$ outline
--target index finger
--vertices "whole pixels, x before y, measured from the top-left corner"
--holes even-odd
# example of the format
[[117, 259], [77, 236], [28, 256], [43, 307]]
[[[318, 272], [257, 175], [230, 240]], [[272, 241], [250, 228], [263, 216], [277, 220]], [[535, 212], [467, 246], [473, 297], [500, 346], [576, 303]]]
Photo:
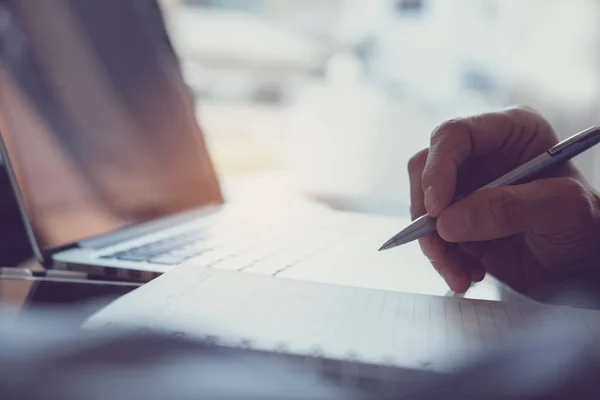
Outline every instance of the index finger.
[[535, 135], [540, 117], [532, 111], [520, 108], [512, 108], [500, 112], [488, 113], [466, 118], [447, 121], [436, 128], [432, 134], [428, 156], [422, 177], [422, 182], [425, 193], [425, 206], [429, 214], [436, 217], [451, 203], [456, 193], [459, 169], [469, 159], [489, 155], [501, 149], [511, 137], [527, 133], [531, 136]]

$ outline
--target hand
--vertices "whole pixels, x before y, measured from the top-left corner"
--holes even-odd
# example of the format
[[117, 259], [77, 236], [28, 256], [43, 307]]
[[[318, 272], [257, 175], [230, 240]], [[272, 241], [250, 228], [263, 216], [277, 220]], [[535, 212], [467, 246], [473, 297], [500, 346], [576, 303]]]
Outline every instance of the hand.
[[452, 290], [459, 293], [466, 291], [472, 283], [481, 281], [488, 272], [517, 291], [533, 297], [568, 281], [569, 277], [584, 274], [600, 267], [600, 198], [571, 163], [562, 164], [539, 179], [525, 184], [481, 190], [473, 193], [453, 204], [452, 200], [457, 193], [475, 190], [549, 149], [558, 142], [557, 137], [549, 123], [534, 111], [524, 108], [513, 108], [498, 112], [445, 122], [433, 131], [429, 148], [418, 153], [408, 162], [411, 187], [411, 214], [413, 219], [427, 213], [436, 218], [438, 232], [420, 240], [421, 249]]

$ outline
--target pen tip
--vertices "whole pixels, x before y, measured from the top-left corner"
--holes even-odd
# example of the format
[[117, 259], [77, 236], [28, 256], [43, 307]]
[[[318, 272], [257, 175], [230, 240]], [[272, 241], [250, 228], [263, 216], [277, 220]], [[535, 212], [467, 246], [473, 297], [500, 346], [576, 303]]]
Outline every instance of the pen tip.
[[378, 252], [384, 251], [389, 249], [393, 244], [393, 242], [391, 241], [389, 241], [385, 243], [379, 248]]

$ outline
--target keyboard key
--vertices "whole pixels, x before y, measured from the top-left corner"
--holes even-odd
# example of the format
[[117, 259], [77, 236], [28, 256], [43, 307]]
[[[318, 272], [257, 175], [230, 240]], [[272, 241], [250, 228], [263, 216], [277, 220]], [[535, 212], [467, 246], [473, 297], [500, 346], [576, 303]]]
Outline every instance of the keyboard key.
[[207, 266], [211, 266], [218, 261], [224, 258], [215, 251], [208, 250], [200, 254], [187, 259], [182, 262], [183, 264], [190, 265]]
[[162, 242], [153, 243], [149, 245], [144, 246], [142, 250], [150, 254], [155, 255], [167, 252], [172, 250], [182, 245], [177, 242], [161, 241]]
[[181, 257], [182, 261], [186, 259], [201, 253], [203, 251], [197, 249], [193, 246], [186, 246], [174, 250], [166, 254], [169, 254], [175, 256]]
[[225, 270], [239, 270], [245, 266], [244, 261], [241, 257], [237, 256], [233, 256], [222, 260], [211, 265], [212, 268], [220, 269]]
[[147, 261], [154, 264], [171, 265], [175, 265], [179, 264], [187, 258], [188, 257], [182, 257], [180, 256], [167, 253], [151, 259]]
[[170, 252], [159, 255], [150, 259], [149, 262], [153, 263], [171, 265], [179, 264], [188, 259], [192, 257], [201, 253], [201, 251], [191, 246], [180, 248]]
[[146, 261], [148, 257], [147, 255], [141, 255], [130, 253], [124, 253], [115, 258], [125, 261], [139, 262]]
[[263, 259], [276, 252], [279, 248], [266, 243], [266, 244], [259, 245], [242, 254], [248, 261], [249, 264]]
[[263, 275], [272, 275], [276, 274], [279, 270], [283, 269], [288, 265], [280, 261], [280, 259], [276, 258], [270, 259], [271, 258], [259, 261], [249, 267], [244, 269], [244, 273], [245, 272], [255, 273]]
[[202, 241], [198, 241], [200, 242], [195, 242], [189, 245], [191, 247], [196, 251], [196, 254], [198, 254], [208, 250], [210, 250], [210, 248]]

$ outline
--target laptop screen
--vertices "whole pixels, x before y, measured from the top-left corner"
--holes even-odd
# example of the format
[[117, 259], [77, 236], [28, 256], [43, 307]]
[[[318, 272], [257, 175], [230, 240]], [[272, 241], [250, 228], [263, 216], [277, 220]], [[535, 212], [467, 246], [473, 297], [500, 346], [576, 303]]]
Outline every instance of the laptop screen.
[[39, 248], [43, 250], [68, 244], [128, 226], [222, 201], [219, 186], [195, 117], [193, 99], [183, 81], [157, 5], [151, 1], [84, 1], [72, 0], [40, 1], [0, 0], [0, 134], [9, 165], [16, 180], [18, 193]]

